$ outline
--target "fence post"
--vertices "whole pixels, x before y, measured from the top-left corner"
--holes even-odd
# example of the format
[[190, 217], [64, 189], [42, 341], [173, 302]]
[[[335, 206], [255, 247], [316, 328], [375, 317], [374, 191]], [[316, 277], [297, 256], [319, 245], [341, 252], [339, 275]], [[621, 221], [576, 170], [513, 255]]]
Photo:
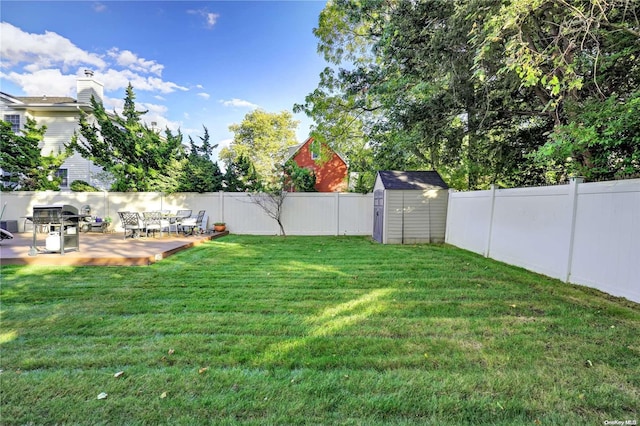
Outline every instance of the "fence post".
[[219, 196], [219, 219], [215, 222], [225, 222], [224, 215], [224, 203], [225, 195], [224, 197], [225, 192], [221, 190], [218, 192]]
[[491, 245], [492, 235], [493, 219], [494, 215], [495, 201], [496, 191], [495, 184], [491, 184], [490, 191], [491, 203], [490, 208], [489, 219], [489, 223], [487, 236], [487, 240], [485, 252], [485, 257], [489, 258], [490, 256]]
[[335, 192], [335, 210], [336, 230], [335, 235], [338, 236], [340, 235], [340, 219], [339, 221], [340, 215], [340, 194], [339, 192]]
[[569, 231], [569, 235], [567, 259], [567, 264], [564, 282], [569, 282], [571, 275], [572, 263], [574, 247], [575, 231], [575, 225], [577, 212], [578, 186], [585, 181], [583, 177], [571, 177], [569, 185], [569, 194], [568, 192], [569, 200], [570, 216]]
[[454, 189], [449, 188], [448, 190], [447, 205], [446, 226], [445, 224], [445, 241], [446, 243], [450, 243], [450, 219], [449, 221], [450, 216], [452, 200], [452, 194], [456, 192], [455, 191]]
[[104, 206], [105, 216], [110, 217], [111, 217], [110, 209], [109, 194], [107, 191], [103, 191]]

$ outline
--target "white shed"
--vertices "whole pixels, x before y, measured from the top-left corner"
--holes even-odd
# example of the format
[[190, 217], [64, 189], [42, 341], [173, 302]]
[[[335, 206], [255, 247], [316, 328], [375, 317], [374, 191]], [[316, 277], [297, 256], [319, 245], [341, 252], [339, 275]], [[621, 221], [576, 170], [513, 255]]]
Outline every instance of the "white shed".
[[373, 239], [384, 244], [403, 244], [444, 242], [448, 199], [448, 186], [436, 171], [378, 171], [374, 188], [374, 220]]

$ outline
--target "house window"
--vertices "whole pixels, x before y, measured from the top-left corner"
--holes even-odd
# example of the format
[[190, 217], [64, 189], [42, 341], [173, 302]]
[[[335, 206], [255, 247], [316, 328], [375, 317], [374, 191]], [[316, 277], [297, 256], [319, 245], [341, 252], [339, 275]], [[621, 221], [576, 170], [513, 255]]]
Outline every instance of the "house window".
[[13, 174], [9, 172], [3, 170], [1, 171], [2, 183], [2, 187], [7, 188], [13, 188], [15, 185], [15, 183], [10, 181], [13, 175]]
[[55, 177], [57, 178], [61, 178], [62, 180], [60, 184], [61, 187], [68, 187], [68, 169], [58, 169], [55, 173]]
[[311, 157], [312, 160], [316, 160], [320, 158], [320, 144], [319, 142], [314, 140], [315, 141], [312, 141], [309, 148]]
[[8, 122], [11, 124], [12, 130], [14, 133], [18, 133], [20, 130], [20, 115], [10, 114], [12, 115], [4, 115], [4, 121]]

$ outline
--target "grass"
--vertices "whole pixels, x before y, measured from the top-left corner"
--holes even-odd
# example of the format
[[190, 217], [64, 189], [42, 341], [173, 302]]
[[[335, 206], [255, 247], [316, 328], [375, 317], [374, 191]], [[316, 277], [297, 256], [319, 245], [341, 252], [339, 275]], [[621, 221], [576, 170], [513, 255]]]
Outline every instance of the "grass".
[[569, 285], [444, 245], [385, 246], [357, 237], [286, 237], [229, 236], [188, 250], [148, 267], [2, 267], [0, 351], [0, 422], [4, 424], [381, 424], [498, 425], [529, 424], [602, 424], [606, 421], [640, 421], [640, 306], [587, 288]]

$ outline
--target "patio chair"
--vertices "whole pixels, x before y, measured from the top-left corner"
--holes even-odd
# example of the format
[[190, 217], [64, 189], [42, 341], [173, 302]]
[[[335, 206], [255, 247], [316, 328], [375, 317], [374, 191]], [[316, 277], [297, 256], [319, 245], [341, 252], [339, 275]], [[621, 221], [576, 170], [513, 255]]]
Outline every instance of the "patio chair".
[[191, 217], [192, 211], [193, 210], [178, 210], [176, 214], [177, 217], [180, 218], [187, 218]]
[[155, 237], [155, 232], [158, 231], [160, 232], [160, 236], [162, 239], [162, 232], [163, 228], [169, 229], [170, 225], [169, 221], [163, 218], [162, 212], [158, 211], [154, 211], [150, 212], [143, 212], [144, 227], [148, 238], [149, 231], [153, 231]]
[[179, 230], [178, 215], [169, 210], [162, 210], [162, 215], [164, 220], [168, 221], [168, 232], [170, 236], [172, 229], [175, 233], [177, 237]]
[[144, 227], [144, 223], [138, 212], [118, 212], [122, 225], [124, 229], [124, 238], [130, 237], [131, 238], [140, 238], [140, 232]]
[[193, 210], [178, 210], [176, 214], [176, 218], [175, 220], [177, 225], [176, 226], [177, 232], [178, 232], [182, 230], [181, 225], [182, 221], [191, 217], [192, 211]]
[[193, 235], [195, 227], [202, 229], [202, 224], [206, 211], [204, 210], [200, 210], [196, 218], [193, 217], [182, 220], [181, 227], [185, 235]]

